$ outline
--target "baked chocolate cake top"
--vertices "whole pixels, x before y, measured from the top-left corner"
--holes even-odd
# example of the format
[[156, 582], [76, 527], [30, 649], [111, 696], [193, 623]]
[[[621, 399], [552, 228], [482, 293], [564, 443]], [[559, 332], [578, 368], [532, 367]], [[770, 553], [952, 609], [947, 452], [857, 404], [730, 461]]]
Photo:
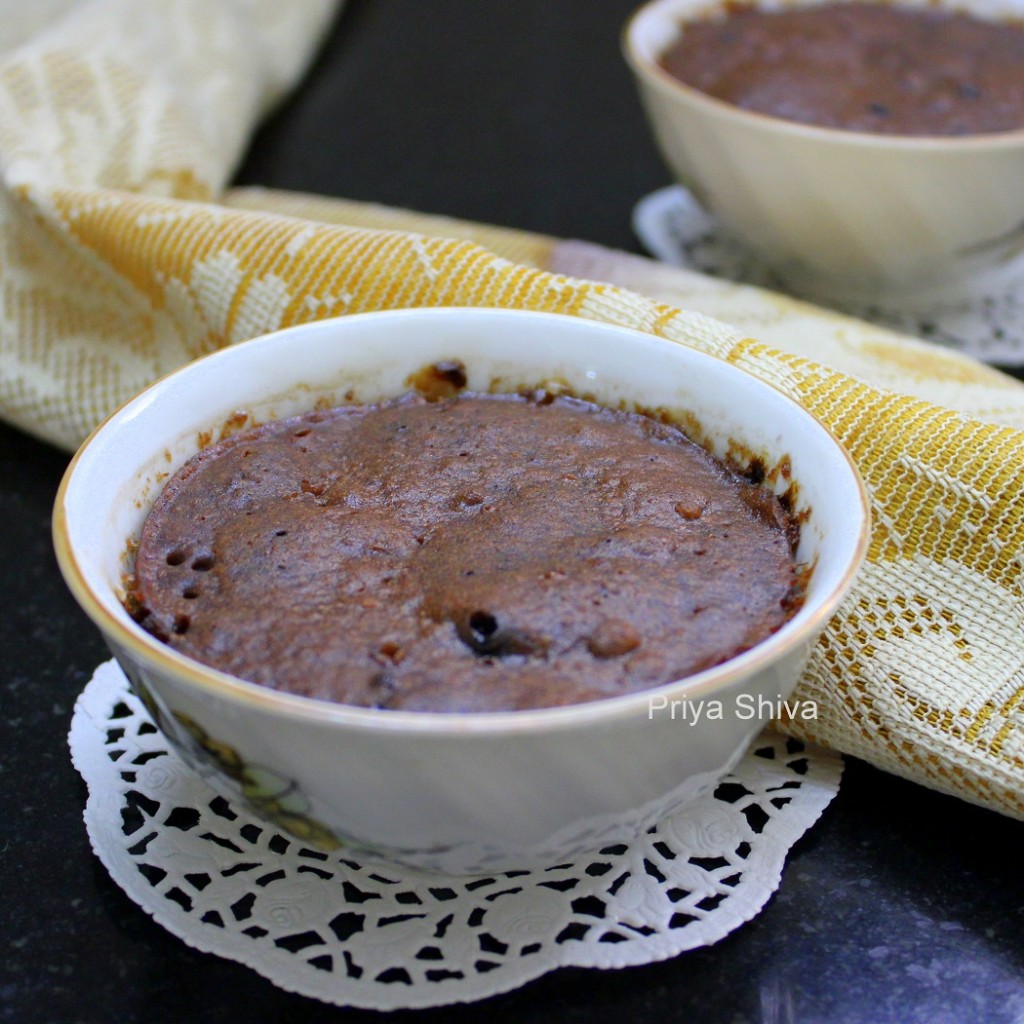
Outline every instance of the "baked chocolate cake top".
[[138, 545], [131, 605], [146, 628], [183, 653], [233, 675], [283, 691], [354, 705], [432, 711], [513, 710], [589, 701], [656, 686], [724, 661], [768, 636], [789, 618], [800, 601], [792, 519], [773, 495], [739, 476], [668, 424], [568, 398], [466, 395], [434, 402], [413, 393], [381, 405], [343, 407], [271, 423], [204, 449], [171, 479], [149, 514]]
[[687, 23], [682, 33], [660, 58], [661, 67], [686, 84], [739, 107], [793, 121], [834, 128], [884, 134], [950, 136], [1024, 129], [1024, 25], [1015, 20], [989, 20], [949, 8], [849, 0], [763, 9], [751, 3], [726, 3], [719, 15]]

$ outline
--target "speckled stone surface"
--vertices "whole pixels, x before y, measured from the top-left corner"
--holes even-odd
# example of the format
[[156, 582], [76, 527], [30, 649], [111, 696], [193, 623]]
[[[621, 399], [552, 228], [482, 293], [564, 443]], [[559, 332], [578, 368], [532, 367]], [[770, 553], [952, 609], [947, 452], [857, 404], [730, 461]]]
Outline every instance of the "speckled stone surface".
[[[628, 220], [634, 200], [669, 181], [650, 143], [618, 46], [618, 32], [632, 5], [624, 0], [476, 4], [451, 0], [350, 0], [306, 87], [266, 126], [241, 174], [241, 181], [321, 192], [480, 219], [635, 249]], [[478, 1006], [391, 1015], [388, 1020], [614, 1024], [635, 1020], [730, 1024], [1020, 1024], [1024, 1019], [1024, 825], [850, 763], [839, 796], [791, 855], [780, 889], [761, 915], [719, 944], [661, 964], [618, 972], [562, 971]], [[384, 1020], [371, 1012], [346, 1012], [280, 991], [244, 967], [193, 951], [155, 924], [117, 889], [91, 854], [81, 818], [86, 789], [70, 763], [65, 738], [75, 697], [107, 651], [62, 584], [51, 552], [48, 515], [67, 457], [10, 428], [0, 427], [0, 860], [0, 1021], [16, 1024], [238, 1024]]]

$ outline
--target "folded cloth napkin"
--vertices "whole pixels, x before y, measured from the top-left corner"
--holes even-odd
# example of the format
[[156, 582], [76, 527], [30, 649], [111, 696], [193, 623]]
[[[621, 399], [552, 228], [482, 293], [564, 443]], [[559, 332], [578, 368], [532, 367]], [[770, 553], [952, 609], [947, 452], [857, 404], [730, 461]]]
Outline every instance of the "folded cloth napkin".
[[767, 293], [718, 282], [591, 246], [332, 200], [225, 187], [254, 125], [300, 74], [337, 5], [330, 0], [34, 0], [0, 0], [0, 275], [0, 416], [56, 444], [72, 449], [104, 414], [156, 377], [201, 354], [296, 322], [372, 309], [432, 305], [505, 306], [552, 311], [635, 327], [712, 353], [779, 387], [828, 424], [850, 450], [872, 495], [874, 527], [868, 564], [813, 653], [797, 696], [818, 702], [819, 720], [781, 721], [781, 727], [924, 784], [1024, 818], [1024, 648], [1021, 556], [1024, 549], [1024, 387], [963, 358]]

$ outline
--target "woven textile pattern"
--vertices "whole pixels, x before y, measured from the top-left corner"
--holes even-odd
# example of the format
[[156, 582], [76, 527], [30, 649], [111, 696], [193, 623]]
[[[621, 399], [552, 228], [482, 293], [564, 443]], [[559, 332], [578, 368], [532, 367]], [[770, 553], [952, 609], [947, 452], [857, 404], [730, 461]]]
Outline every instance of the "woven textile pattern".
[[[1024, 818], [1024, 659], [1021, 555], [1024, 538], [1024, 389], [986, 368], [766, 293], [679, 275], [688, 309], [639, 293], [666, 289], [655, 271], [646, 290], [641, 262], [624, 258], [630, 289], [548, 269], [574, 270], [572, 251], [548, 239], [322, 199], [224, 189], [255, 124], [300, 74], [336, 6], [328, 0], [96, 0], [41, 4], [28, 14], [20, 0], [0, 0], [0, 44], [0, 240], [0, 416], [69, 450], [110, 410], [159, 375], [211, 350], [301, 321], [381, 308], [439, 305], [507, 306], [564, 313], [639, 328], [719, 356], [778, 386], [826, 422], [849, 448], [872, 494], [874, 528], [868, 566], [814, 653], [798, 696], [819, 702], [819, 720], [780, 723], [803, 737], [1011, 815]], [[785, 350], [788, 324], [796, 337], [816, 336], [813, 361], [804, 344]], [[752, 326], [772, 342], [750, 340]]]

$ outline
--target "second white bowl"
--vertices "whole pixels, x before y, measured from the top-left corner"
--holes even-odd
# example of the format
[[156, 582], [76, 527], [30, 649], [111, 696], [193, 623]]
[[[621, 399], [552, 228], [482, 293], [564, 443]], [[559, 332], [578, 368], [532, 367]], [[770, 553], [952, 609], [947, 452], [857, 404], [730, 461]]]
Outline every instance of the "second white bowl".
[[[1024, 130], [963, 137], [885, 136], [806, 125], [741, 109], [683, 84], [658, 65], [658, 59], [689, 22], [710, 16], [721, 6], [708, 0], [654, 0], [639, 9], [625, 28], [623, 47], [663, 156], [675, 174], [733, 235], [753, 249], [796, 290], [825, 299], [888, 300], [939, 291], [946, 297], [966, 281], [1006, 262], [1024, 247]], [[990, 18], [1024, 18], [1024, 0], [935, 0], [941, 4]]]

